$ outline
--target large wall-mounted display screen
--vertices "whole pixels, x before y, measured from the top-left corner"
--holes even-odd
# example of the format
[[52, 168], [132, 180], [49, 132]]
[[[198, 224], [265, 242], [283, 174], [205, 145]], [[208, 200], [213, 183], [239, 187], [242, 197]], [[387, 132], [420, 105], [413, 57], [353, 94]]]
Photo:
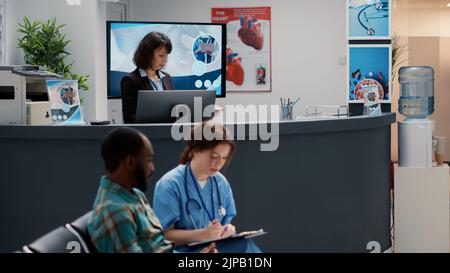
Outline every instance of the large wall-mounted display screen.
[[119, 22], [107, 21], [108, 92], [108, 97], [121, 98], [120, 82], [122, 77], [136, 69], [133, 59], [134, 52], [142, 38], [150, 32], [155, 31], [164, 33], [170, 38], [172, 45], [172, 51], [169, 55], [167, 64], [162, 70], [169, 73], [172, 77], [175, 90], [216, 90], [217, 97], [225, 97], [225, 74], [226, 26], [222, 24], [196, 23], [140, 22]]

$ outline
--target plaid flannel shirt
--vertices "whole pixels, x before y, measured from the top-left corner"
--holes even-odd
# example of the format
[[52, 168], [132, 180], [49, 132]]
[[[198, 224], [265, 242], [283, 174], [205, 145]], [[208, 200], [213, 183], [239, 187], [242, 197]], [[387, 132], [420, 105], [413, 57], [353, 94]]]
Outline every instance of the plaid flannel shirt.
[[118, 184], [110, 181], [104, 175], [101, 179], [100, 184], [95, 201], [93, 211], [93, 215], [88, 224], [88, 231], [92, 241], [98, 251], [101, 252], [173, 252], [174, 244], [165, 240], [162, 227], [158, 219], [150, 206], [144, 193], [137, 189], [133, 189], [134, 194], [130, 192]]

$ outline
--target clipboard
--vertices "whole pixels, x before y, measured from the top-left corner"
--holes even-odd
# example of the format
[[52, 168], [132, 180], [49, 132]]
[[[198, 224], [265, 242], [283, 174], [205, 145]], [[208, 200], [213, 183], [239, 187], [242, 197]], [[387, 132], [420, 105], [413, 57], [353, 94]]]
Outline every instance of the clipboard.
[[214, 240], [208, 240], [190, 243], [186, 246], [191, 247], [196, 247], [209, 244], [213, 242], [219, 242], [243, 238], [247, 239], [257, 237], [264, 235], [268, 233], [262, 229], [255, 231], [246, 231], [238, 233], [237, 233], [226, 238], [222, 238]]

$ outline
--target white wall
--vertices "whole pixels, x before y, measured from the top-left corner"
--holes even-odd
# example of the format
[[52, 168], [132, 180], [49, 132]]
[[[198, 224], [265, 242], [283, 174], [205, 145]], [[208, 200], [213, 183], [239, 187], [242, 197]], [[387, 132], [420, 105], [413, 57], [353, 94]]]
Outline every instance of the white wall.
[[95, 109], [95, 119], [99, 120], [103, 120], [107, 119], [107, 63], [106, 40], [106, 30], [107, 10], [107, 6], [106, 2], [101, 2], [99, 1], [97, 5], [96, 15], [93, 16], [96, 20], [95, 39]]
[[442, 0], [394, 0], [393, 20], [393, 30], [405, 36], [418, 37], [450, 37], [450, 8], [446, 6], [450, 1]]
[[105, 51], [106, 43], [105, 32], [106, 8], [104, 3], [93, 0], [82, 0], [80, 6], [68, 6], [65, 0], [6, 0], [5, 6], [6, 20], [6, 64], [24, 64], [23, 55], [22, 50], [17, 48], [17, 40], [19, 36], [17, 30], [19, 24], [25, 16], [32, 20], [38, 19], [42, 21], [46, 21], [55, 16], [58, 24], [66, 24], [62, 31], [71, 42], [66, 48], [72, 55], [67, 58], [67, 64], [74, 60], [73, 72], [80, 74], [90, 74], [88, 82], [91, 90], [79, 92], [85, 98], [85, 116], [88, 121], [97, 118], [106, 117], [106, 55]]
[[211, 22], [211, 7], [238, 7], [271, 6], [272, 14], [272, 93], [228, 93], [226, 99], [218, 99], [218, 104], [224, 105], [229, 104], [279, 104], [279, 97], [291, 97], [302, 96], [302, 102], [296, 113], [301, 114], [308, 104], [346, 104], [345, 79], [345, 65], [338, 65], [338, 57], [346, 55], [346, 41], [345, 0], [323, 0], [319, 1], [303, 0], [267, 0], [259, 1], [253, 0], [231, 1], [207, 0], [191, 0], [187, 1], [173, 0], [160, 1], [156, 0], [130, 0], [130, 20], [143, 21]]

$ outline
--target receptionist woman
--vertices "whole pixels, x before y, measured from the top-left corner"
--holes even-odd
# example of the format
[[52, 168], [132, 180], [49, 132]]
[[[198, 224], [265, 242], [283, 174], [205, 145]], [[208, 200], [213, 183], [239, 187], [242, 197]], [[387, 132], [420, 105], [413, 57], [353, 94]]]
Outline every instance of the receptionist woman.
[[174, 88], [171, 77], [168, 73], [162, 71], [168, 60], [168, 56], [172, 50], [172, 44], [170, 40], [165, 34], [158, 32], [150, 32], [141, 40], [134, 54], [133, 59], [136, 69], [128, 75], [122, 78], [121, 83], [123, 118], [125, 123], [135, 123], [138, 94], [138, 90], [156, 90], [160, 91], [165, 90], [173, 90]]
[[[213, 121], [209, 121], [196, 126], [191, 130], [190, 139], [187, 146], [181, 156], [179, 165], [164, 175], [156, 184], [154, 194], [153, 207], [163, 227], [166, 239], [174, 242], [179, 247], [190, 243], [207, 240], [214, 240], [228, 237], [236, 233], [236, 228], [231, 223], [236, 214], [235, 204], [231, 187], [225, 176], [219, 172], [224, 166], [230, 162], [235, 150], [235, 144], [226, 128], [222, 125]], [[232, 240], [218, 242], [217, 246], [218, 252], [262, 252], [251, 239], [234, 239]], [[183, 248], [183, 252], [190, 250]]]

